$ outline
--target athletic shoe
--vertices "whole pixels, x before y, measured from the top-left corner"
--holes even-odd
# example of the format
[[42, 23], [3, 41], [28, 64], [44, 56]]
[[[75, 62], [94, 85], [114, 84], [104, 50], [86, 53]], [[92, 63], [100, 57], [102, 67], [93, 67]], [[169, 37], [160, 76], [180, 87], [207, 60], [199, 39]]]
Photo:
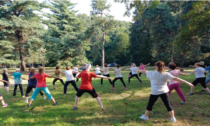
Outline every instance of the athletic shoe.
[[7, 107], [8, 105], [6, 102], [3, 106], [2, 104], [2, 107]]
[[205, 92], [205, 90], [201, 89], [203, 90], [199, 91], [199, 93]]
[[43, 97], [44, 100], [46, 100], [46, 97]]
[[187, 95], [194, 95], [194, 93], [190, 93]]
[[63, 95], [66, 95], [64, 92]]
[[28, 101], [27, 100], [24, 102], [28, 104]]
[[112, 87], [110, 88], [114, 90], [116, 88]]
[[188, 102], [181, 101], [181, 103], [186, 104]]
[[30, 104], [28, 104], [27, 107], [30, 107]]
[[124, 88], [127, 90], [127, 87]]
[[139, 117], [141, 119], [146, 121], [149, 120], [148, 116], [143, 115]]
[[175, 117], [170, 119], [172, 123], [173, 122], [176, 122], [176, 118]]
[[54, 105], [55, 107], [57, 104], [57, 102], [55, 102]]
[[22, 96], [23, 99], [25, 96]]
[[78, 108], [74, 106], [72, 109], [73, 110], [77, 110]]

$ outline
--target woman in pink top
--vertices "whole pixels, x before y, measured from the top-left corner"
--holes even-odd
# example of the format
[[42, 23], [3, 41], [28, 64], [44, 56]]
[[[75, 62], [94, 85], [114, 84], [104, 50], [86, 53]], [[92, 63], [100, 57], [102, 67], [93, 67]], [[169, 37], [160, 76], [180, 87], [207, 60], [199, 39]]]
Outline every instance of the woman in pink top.
[[31, 77], [30, 78], [30, 79], [34, 79], [34, 77], [37, 81], [37, 84], [35, 89], [30, 99], [30, 101], [28, 105], [27, 105], [29, 108], [33, 100], [35, 100], [37, 95], [38, 95], [40, 91], [43, 91], [48, 98], [50, 100], [55, 104], [53, 105], [57, 105], [57, 103], [50, 93], [46, 85], [46, 78], [51, 78], [60, 79], [62, 78], [51, 76], [50, 76], [44, 73], [44, 68], [42, 67], [39, 68], [39, 73], [37, 73]]
[[[149, 63], [145, 65], [142, 63], [140, 63], [139, 70], [144, 70], [145, 71], [146, 70], [145, 67], [150, 65], [150, 63]], [[142, 73], [140, 71], [139, 76], [140, 78]]]
[[[182, 100], [182, 103], [186, 103], [186, 100], [184, 95], [182, 91], [181, 90], [180, 85], [181, 84], [175, 81], [171, 80], [170, 82], [169, 80], [169, 86], [168, 84], [169, 92], [168, 91], [169, 95], [174, 88]], [[174, 76], [177, 77], [179, 76], [177, 75], [190, 75], [188, 74], [182, 73], [178, 70], [176, 70], [176, 64], [172, 62], [168, 64], [170, 65], [168, 66], [170, 71], [169, 73]]]

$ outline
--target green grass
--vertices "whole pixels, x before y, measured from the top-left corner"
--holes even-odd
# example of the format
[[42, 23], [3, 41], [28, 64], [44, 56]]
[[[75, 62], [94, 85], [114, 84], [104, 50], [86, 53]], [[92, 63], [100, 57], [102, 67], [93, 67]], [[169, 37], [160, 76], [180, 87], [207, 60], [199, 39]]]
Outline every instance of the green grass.
[[[184, 84], [181, 84], [181, 88], [185, 95], [188, 103], [184, 105], [180, 103], [182, 101], [174, 90], [170, 96], [171, 103], [176, 115], [177, 121], [176, 123], [171, 123], [169, 115], [160, 98], [155, 104], [152, 112], [149, 116], [150, 120], [146, 122], [139, 119], [139, 116], [145, 112], [150, 93], [150, 82], [143, 74], [142, 79], [144, 84], [140, 84], [134, 77], [131, 81], [131, 85], [127, 85], [128, 89], [126, 91], [120, 81], [116, 81], [115, 91], [110, 90], [111, 86], [107, 80], [104, 80], [104, 85], [100, 87], [100, 79], [93, 80], [93, 85], [99, 95], [106, 110], [107, 111], [102, 111], [96, 101], [88, 94], [84, 94], [80, 99], [78, 106], [79, 110], [70, 110], [74, 105], [74, 101], [76, 92], [70, 84], [68, 87], [67, 95], [63, 97], [63, 85], [59, 82], [56, 83], [56, 90], [53, 90], [52, 79], [47, 79], [47, 84], [50, 91], [53, 96], [58, 103], [58, 106], [53, 106], [52, 102], [47, 100], [43, 100], [39, 94], [36, 100], [32, 103], [31, 107], [27, 107], [24, 101], [26, 99], [21, 97], [19, 89], [18, 89], [16, 98], [12, 96], [13, 86], [10, 87], [10, 92], [8, 93], [1, 88], [0, 92], [3, 96], [5, 100], [9, 105], [7, 108], [0, 107], [0, 126], [18, 126], [16, 125], [25, 126], [45, 126], [49, 125], [56, 126], [67, 126], [72, 125], [81, 126], [85, 125], [92, 126], [106, 125], [119, 126], [150, 126], [155, 125], [168, 126], [173, 125], [182, 126], [195, 125], [193, 126], [204, 125], [209, 125], [210, 115], [210, 96], [206, 95], [206, 93], [200, 94], [196, 94], [193, 96], [188, 96], [190, 87]], [[191, 82], [195, 79], [194, 74], [189, 76], [180, 77]], [[127, 75], [130, 71], [122, 71], [126, 85], [127, 83]], [[197, 92], [203, 88], [199, 85], [195, 87], [195, 92]], [[53, 74], [49, 67], [45, 72]], [[24, 85], [24, 95], [26, 90], [27, 85]], [[8, 72], [15, 72], [11, 68]], [[150, 71], [155, 67], [149, 67]], [[112, 70], [110, 75], [114, 77]], [[80, 87], [80, 82], [76, 84]]]

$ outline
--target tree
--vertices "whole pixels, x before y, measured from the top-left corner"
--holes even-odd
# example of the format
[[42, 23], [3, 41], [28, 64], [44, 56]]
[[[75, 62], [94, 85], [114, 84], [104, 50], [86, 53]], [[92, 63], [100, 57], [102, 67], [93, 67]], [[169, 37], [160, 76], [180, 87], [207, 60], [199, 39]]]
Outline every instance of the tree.
[[[104, 45], [106, 40], [105, 37], [105, 32], [111, 28], [114, 24], [113, 17], [109, 16], [105, 11], [109, 11], [109, 9], [111, 6], [111, 5], [106, 3], [108, 2], [104, 0], [99, 0], [101, 1], [92, 1], [92, 5], [91, 5], [93, 10], [91, 12], [92, 15], [100, 15], [101, 20], [97, 19], [97, 17], [91, 17], [95, 19], [97, 25], [97, 23], [99, 23], [101, 28], [103, 37], [102, 38], [102, 44], [101, 51], [102, 53], [101, 66], [104, 67], [104, 64], [105, 60], [104, 62], [105, 56]], [[102, 16], [107, 16], [105, 17]]]
[[40, 37], [42, 36], [42, 32], [39, 31], [43, 31], [43, 27], [40, 22], [40, 17], [33, 11], [40, 11], [39, 4], [39, 3], [35, 1], [19, 0], [5, 0], [1, 3], [0, 8], [0, 17], [1, 21], [0, 25], [1, 37], [0, 39], [8, 42], [8, 41], [12, 42], [12, 46], [14, 47], [14, 52], [20, 54], [15, 54], [16, 56], [20, 55], [21, 67], [21, 71], [25, 71], [25, 61], [26, 51], [27, 51], [25, 47], [27, 44], [34, 43], [40, 43], [42, 42]]

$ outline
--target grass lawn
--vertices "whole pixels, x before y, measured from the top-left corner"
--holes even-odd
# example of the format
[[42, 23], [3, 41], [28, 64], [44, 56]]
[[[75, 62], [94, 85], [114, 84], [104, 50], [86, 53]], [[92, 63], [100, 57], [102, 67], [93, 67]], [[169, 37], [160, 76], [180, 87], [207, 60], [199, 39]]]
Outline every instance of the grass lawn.
[[[187, 100], [187, 104], [180, 104], [181, 100], [176, 92], [173, 91], [170, 97], [172, 106], [175, 111], [175, 116], [177, 119], [177, 123], [171, 123], [169, 115], [160, 98], [158, 100], [154, 106], [153, 110], [149, 117], [149, 121], [144, 121], [139, 119], [140, 115], [144, 114], [150, 94], [150, 81], [143, 75], [141, 79], [143, 80], [143, 84], [139, 83], [136, 78], [131, 79], [131, 84], [127, 86], [129, 90], [125, 90], [123, 86], [119, 80], [116, 82], [114, 91], [110, 90], [111, 86], [107, 80], [104, 80], [104, 85], [100, 87], [100, 79], [93, 80], [93, 86], [100, 97], [106, 110], [102, 111], [96, 101], [88, 94], [84, 94], [80, 99], [78, 106], [78, 110], [70, 110], [74, 105], [74, 101], [76, 92], [71, 85], [68, 86], [67, 95], [63, 96], [63, 86], [58, 80], [56, 84], [56, 90], [53, 90], [52, 79], [47, 79], [47, 84], [50, 91], [53, 96], [58, 103], [58, 106], [53, 106], [52, 102], [47, 100], [43, 100], [39, 94], [36, 100], [32, 103], [31, 107], [27, 107], [27, 103], [24, 103], [25, 99], [21, 97], [19, 89], [18, 89], [16, 98], [12, 96], [14, 86], [10, 86], [10, 91], [8, 94], [1, 86], [0, 91], [6, 101], [9, 105], [7, 108], [0, 107], [0, 126], [45, 126], [49, 125], [56, 126], [69, 126], [73, 125], [80, 126], [102, 126], [106, 125], [119, 126], [150, 126], [154, 125], [169, 126], [187, 126], [192, 125], [196, 126], [201, 125], [209, 125], [210, 115], [210, 97], [204, 93], [201, 94], [197, 93], [192, 96], [188, 96], [190, 88], [189, 85], [181, 84], [181, 88], [185, 95]], [[195, 78], [193, 74], [188, 76], [180, 76], [191, 83]], [[122, 72], [124, 79], [127, 85], [127, 76], [129, 72], [128, 70]], [[195, 86], [195, 93], [202, 89], [201, 85]], [[52, 74], [53, 74], [48, 67], [46, 72]], [[26, 90], [27, 85], [24, 83], [24, 95]], [[154, 70], [154, 67], [149, 67], [148, 70]], [[114, 77], [112, 70], [110, 75]], [[80, 81], [76, 84], [80, 87]], [[14, 70], [9, 70], [9, 72], [14, 72]], [[193, 69], [189, 69], [187, 72], [191, 71]], [[64, 81], [65, 77], [63, 77]]]

